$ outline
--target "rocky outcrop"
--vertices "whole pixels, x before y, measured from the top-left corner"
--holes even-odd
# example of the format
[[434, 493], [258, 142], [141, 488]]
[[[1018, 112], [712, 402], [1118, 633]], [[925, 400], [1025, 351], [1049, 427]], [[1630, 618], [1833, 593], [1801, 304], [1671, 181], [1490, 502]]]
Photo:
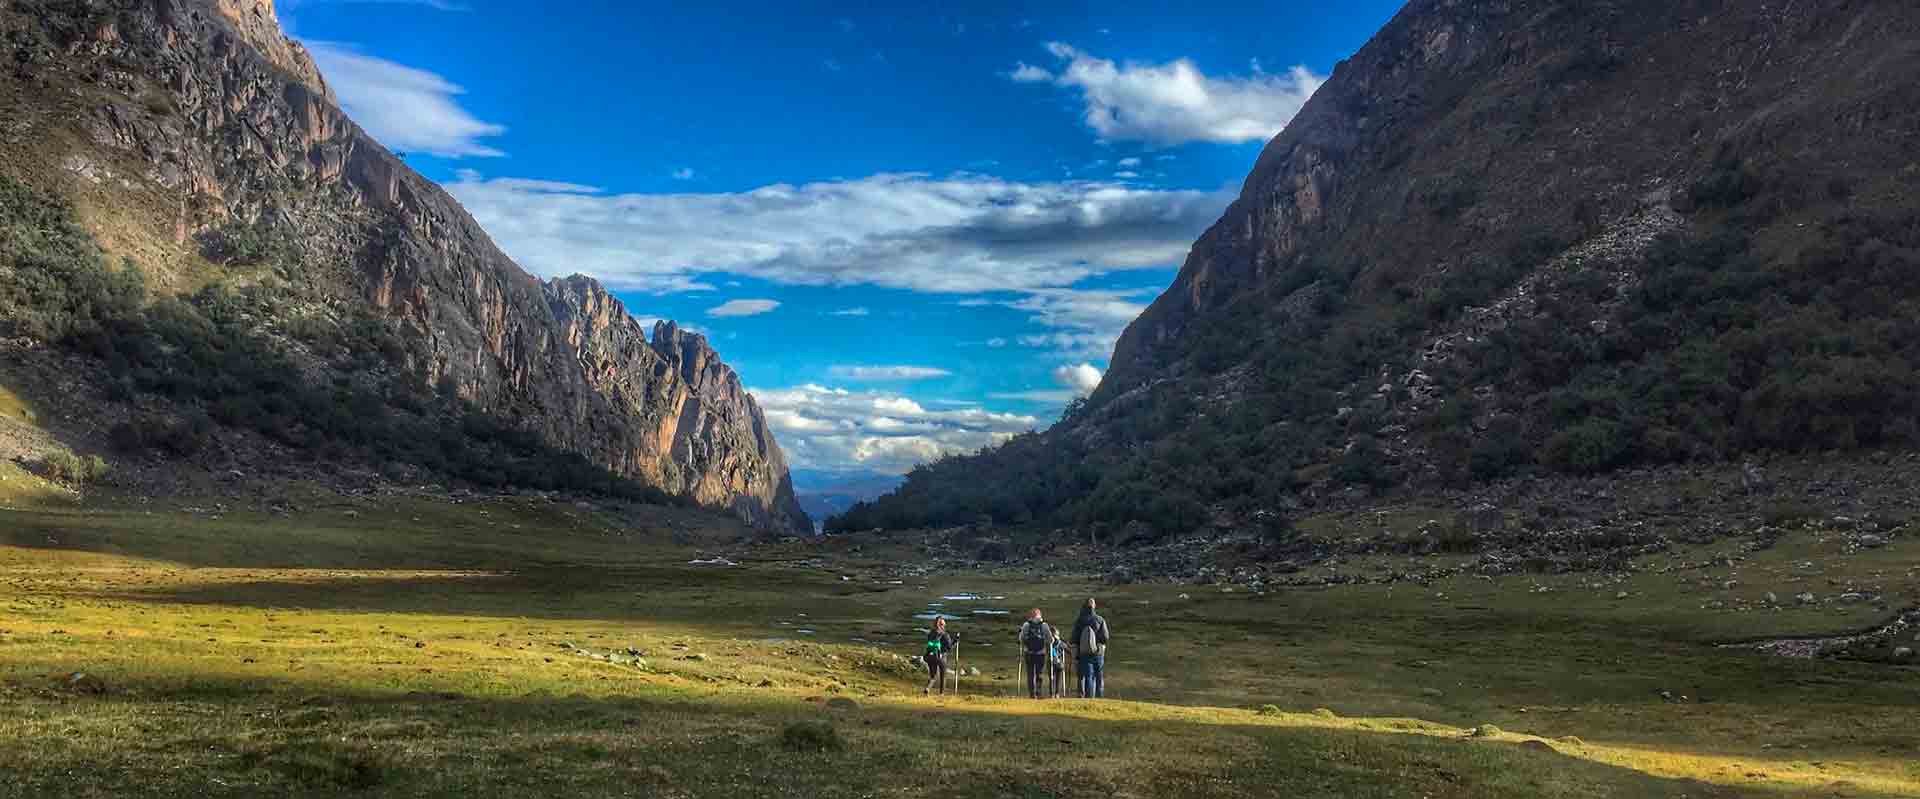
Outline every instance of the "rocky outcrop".
[[804, 530], [810, 526], [794, 498], [783, 455], [752, 398], [703, 338], [663, 324], [649, 337], [610, 294], [588, 277], [543, 282], [517, 267], [449, 195], [372, 139], [341, 111], [311, 58], [280, 31], [271, 0], [98, 0], [0, 9], [19, 65], [12, 78], [45, 100], [38, 116], [22, 114], [0, 145], [10, 150], [53, 146], [67, 151], [31, 153], [113, 193], [136, 222], [167, 229], [164, 238], [184, 244], [234, 226], [262, 226], [287, 241], [300, 263], [298, 281], [335, 304], [369, 306], [424, 341], [429, 379], [449, 383], [480, 408], [521, 422], [551, 442], [609, 468], [772, 529]]
[[604, 464], [710, 506], [726, 506], [755, 524], [801, 530], [806, 518], [796, 498], [785, 460], [754, 399], [701, 335], [681, 330], [671, 321], [657, 322], [650, 339], [616, 299], [594, 280], [578, 275], [548, 282], [543, 288], [556, 322], [556, 350], [577, 356], [581, 385], [568, 387], [553, 399], [566, 410], [546, 431], [548, 438]]

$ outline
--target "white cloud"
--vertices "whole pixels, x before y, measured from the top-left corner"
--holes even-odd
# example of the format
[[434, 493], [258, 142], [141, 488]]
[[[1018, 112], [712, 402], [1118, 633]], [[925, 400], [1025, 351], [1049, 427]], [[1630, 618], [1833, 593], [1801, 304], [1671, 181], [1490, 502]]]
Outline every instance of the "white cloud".
[[1108, 181], [1016, 182], [966, 172], [940, 179], [918, 174], [888, 174], [799, 185], [775, 184], [744, 192], [611, 195], [568, 184], [556, 191], [548, 183], [463, 174], [446, 186], [520, 265], [548, 277], [584, 271], [619, 289], [649, 288], [665, 277], [725, 271], [785, 284], [826, 285], [868, 284], [926, 292], [1016, 291], [1068, 286], [1084, 278], [1113, 271], [1178, 265], [1192, 244], [1233, 198], [1230, 187], [1217, 192], [1155, 189]]
[[1053, 373], [1056, 382], [1074, 392], [1075, 396], [1084, 396], [1092, 393], [1098, 387], [1103, 372], [1089, 363], [1058, 366]]
[[1069, 357], [1105, 360], [1110, 357], [1119, 335], [1147, 306], [1136, 300], [1153, 292], [1082, 289], [1037, 289], [1005, 305], [1029, 313], [1031, 320], [1051, 330], [1043, 333], [1020, 335], [1017, 340], [1024, 346], [1046, 348]]
[[781, 305], [779, 301], [767, 299], [735, 299], [726, 302], [719, 306], [707, 310], [705, 314], [715, 317], [742, 317], [759, 315], [773, 311]]
[[870, 315], [870, 310], [865, 307], [852, 307], [833, 311], [829, 314], [836, 316], [859, 317], [864, 317]]
[[951, 372], [943, 368], [901, 365], [834, 365], [828, 371], [837, 378], [860, 381], [911, 381], [950, 376]]
[[1144, 141], [1158, 146], [1197, 141], [1234, 143], [1269, 139], [1283, 129], [1325, 79], [1299, 65], [1281, 75], [1262, 73], [1256, 64], [1251, 76], [1214, 78], [1203, 74], [1191, 60], [1183, 58], [1165, 64], [1115, 63], [1059, 42], [1048, 43], [1048, 52], [1065, 63], [1058, 73], [1020, 63], [1008, 76], [1022, 83], [1047, 82], [1079, 92], [1085, 105], [1084, 120], [1104, 141]]
[[985, 342], [989, 348], [1004, 348], [1008, 343], [1007, 339], [1000, 337], [994, 337]]
[[1120, 179], [1132, 179], [1137, 178], [1140, 176], [1137, 172], [1129, 170], [1122, 170], [1114, 173], [1113, 177]]
[[471, 7], [463, 3], [450, 0], [282, 0], [283, 7], [290, 10], [305, 6], [334, 4], [351, 5], [416, 5], [442, 11], [462, 12], [470, 11]]
[[1023, 62], [1018, 62], [1015, 67], [1007, 76], [1012, 80], [1018, 82], [1051, 82], [1056, 78], [1051, 72], [1043, 68], [1027, 64]]
[[993, 399], [1011, 400], [1052, 404], [1063, 404], [1070, 401], [1079, 395], [1072, 390], [1060, 389], [1033, 390], [1014, 392], [991, 392], [988, 396]]
[[1060, 365], [1053, 370], [1053, 378], [1062, 388], [989, 393], [988, 398], [1060, 405], [1088, 395], [1097, 387], [1102, 375], [1101, 370], [1089, 363]]
[[696, 171], [689, 167], [684, 167], [673, 170], [669, 175], [676, 180], [685, 181], [694, 179], [697, 175]]
[[373, 138], [397, 152], [424, 152], [449, 158], [501, 156], [505, 154], [480, 140], [502, 134], [505, 127], [477, 119], [457, 103], [456, 98], [465, 90], [436, 74], [361, 53], [351, 45], [325, 41], [303, 41], [345, 109]]
[[[894, 394], [807, 385], [779, 390], [751, 389], [772, 428], [779, 432], [782, 446], [793, 465], [808, 468], [843, 468], [851, 466], [901, 474], [915, 465], [946, 455], [972, 452], [1033, 428], [1040, 422], [1035, 416], [991, 411], [974, 407], [931, 410], [913, 399]], [[933, 404], [950, 404], [936, 399]]]
[[1117, 166], [1127, 168], [1139, 166], [1143, 161], [1137, 157], [1127, 157], [1121, 159], [1117, 162]]

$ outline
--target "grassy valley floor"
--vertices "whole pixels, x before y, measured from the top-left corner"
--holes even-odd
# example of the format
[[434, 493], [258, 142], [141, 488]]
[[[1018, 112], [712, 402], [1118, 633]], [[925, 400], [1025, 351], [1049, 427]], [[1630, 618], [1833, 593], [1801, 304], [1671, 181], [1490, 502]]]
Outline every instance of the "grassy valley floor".
[[[1920, 795], [1920, 668], [1780, 658], [1712, 646], [1714, 642], [1867, 629], [1920, 599], [1920, 540], [1857, 551], [1818, 531], [1795, 532], [1770, 549], [1746, 555], [1731, 543], [1649, 557], [1630, 575], [1517, 576], [1250, 593], [1209, 586], [1034, 584], [986, 572], [917, 574], [912, 547], [869, 539], [858, 549], [809, 543], [713, 550], [689, 546], [692, 513], [641, 529], [566, 503], [315, 502], [292, 515], [73, 506], [0, 512], [0, 796], [521, 795], [704, 797], [768, 796], [1887, 797]], [[1062, 622], [1089, 592], [1100, 596], [1115, 631], [1108, 702], [1016, 699], [1013, 627], [1021, 609], [1037, 605]], [[922, 698], [914, 655], [924, 612], [958, 615], [963, 667], [980, 668], [959, 697]], [[1792, 596], [1845, 591], [1862, 599], [1801, 605]], [[735, 565], [689, 563], [722, 553]]]

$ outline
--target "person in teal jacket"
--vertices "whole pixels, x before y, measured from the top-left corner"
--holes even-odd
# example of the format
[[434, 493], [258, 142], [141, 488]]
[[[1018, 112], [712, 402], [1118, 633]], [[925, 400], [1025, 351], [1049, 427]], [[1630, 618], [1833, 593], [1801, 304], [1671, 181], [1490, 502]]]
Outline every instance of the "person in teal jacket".
[[945, 618], [936, 617], [927, 636], [924, 658], [929, 672], [929, 682], [922, 694], [937, 692], [944, 694], [946, 673], [949, 667], [949, 657], [957, 646], [957, 637], [948, 632]]

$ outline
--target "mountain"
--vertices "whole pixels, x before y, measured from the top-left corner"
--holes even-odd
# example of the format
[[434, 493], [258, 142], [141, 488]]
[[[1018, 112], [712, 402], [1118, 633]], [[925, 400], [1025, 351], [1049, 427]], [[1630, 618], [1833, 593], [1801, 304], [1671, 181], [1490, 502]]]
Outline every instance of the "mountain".
[[794, 469], [792, 475], [798, 498], [803, 509], [813, 518], [824, 519], [842, 513], [860, 502], [871, 501], [898, 487], [903, 478], [899, 475], [862, 470], [816, 470]]
[[[306, 50], [282, 33], [271, 0], [10, 0], [0, 4], [0, 33], [10, 65], [0, 77], [7, 119], [0, 127], [0, 175], [14, 183], [8, 293], [17, 336], [89, 352], [106, 364], [102, 401], [130, 407], [142, 423], [116, 437], [131, 450], [153, 449], [140, 428], [183, 430], [194, 441], [226, 427], [257, 430], [277, 448], [455, 474], [485, 484], [605, 485], [605, 480], [642, 485], [694, 504], [731, 510], [755, 525], [788, 531], [811, 528], [794, 495], [785, 460], [754, 400], [703, 337], [665, 323], [646, 332], [601, 285], [579, 276], [542, 282], [517, 267], [447, 193], [409, 168], [346, 117]], [[87, 292], [122, 279], [113, 266], [123, 260], [136, 268], [122, 293], [147, 299], [105, 303]]]
[[1211, 525], [1282, 530], [1295, 510], [1358, 496], [1443, 492], [1517, 478], [1603, 475], [1675, 464], [1710, 466], [1783, 453], [1920, 447], [1920, 193], [1920, 5], [1880, 0], [1764, 4], [1739, 0], [1608, 0], [1593, 2], [1414, 0], [1333, 75], [1259, 157], [1236, 200], [1194, 246], [1172, 285], [1123, 333], [1101, 386], [1051, 430], [915, 470], [898, 492], [833, 520], [836, 530], [963, 523], [984, 512], [1003, 522], [1128, 526], [1164, 536]]

